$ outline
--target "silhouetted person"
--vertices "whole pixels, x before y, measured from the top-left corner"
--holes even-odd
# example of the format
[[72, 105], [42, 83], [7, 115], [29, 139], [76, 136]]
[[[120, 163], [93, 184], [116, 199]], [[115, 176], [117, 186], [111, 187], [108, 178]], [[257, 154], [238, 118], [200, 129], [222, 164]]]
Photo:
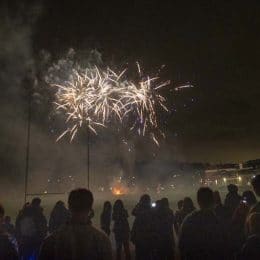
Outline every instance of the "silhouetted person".
[[116, 259], [119, 260], [121, 259], [122, 249], [124, 246], [125, 258], [127, 260], [131, 259], [130, 253], [129, 242], [129, 236], [130, 230], [128, 220], [128, 213], [126, 209], [124, 207], [122, 200], [116, 200], [113, 207], [113, 211], [112, 218], [114, 222], [113, 231], [115, 236], [116, 246]]
[[[260, 196], [260, 175], [256, 175], [252, 180], [252, 182], [251, 182], [255, 193], [259, 198]], [[250, 212], [251, 213], [255, 212], [260, 213], [260, 201], [258, 201], [255, 205], [251, 207]]]
[[228, 194], [226, 196], [224, 203], [225, 206], [228, 210], [231, 218], [235, 210], [239, 204], [242, 198], [238, 193], [238, 188], [237, 186], [233, 184], [230, 184], [227, 186], [228, 190]]
[[70, 192], [68, 200], [69, 209], [71, 213], [71, 220], [58, 230], [51, 234], [43, 243], [40, 253], [39, 260], [70, 260], [68, 259], [79, 260], [83, 259], [86, 260], [112, 260], [112, 253], [111, 244], [108, 237], [102, 232], [93, 227], [89, 218], [93, 203], [93, 195], [89, 190], [83, 189], [77, 189]]
[[180, 226], [181, 226], [182, 219], [181, 215], [181, 211], [183, 207], [183, 200], [179, 200], [177, 204], [178, 209], [176, 210], [175, 215], [175, 228], [176, 234], [178, 234]]
[[229, 214], [228, 210], [222, 203], [222, 201], [220, 195], [218, 191], [214, 191], [213, 195], [214, 197], [214, 207], [215, 213], [218, 218], [222, 224], [223, 226], [223, 228], [228, 228], [228, 226], [230, 223]]
[[195, 209], [192, 199], [189, 197], [185, 197], [183, 201], [183, 206], [181, 210], [180, 209], [179, 218], [180, 225], [181, 225], [185, 217], [194, 211]]
[[246, 201], [242, 200], [241, 200], [234, 212], [231, 220], [230, 231], [229, 241], [233, 255], [236, 257], [245, 241], [246, 237], [245, 229], [247, 216], [250, 208]]
[[240, 257], [239, 259], [248, 260], [246, 259], [254, 260], [258, 260], [260, 257], [260, 213], [251, 213], [248, 219], [249, 231], [249, 236], [246, 241], [242, 248], [241, 252]]
[[47, 233], [47, 222], [45, 217], [43, 214], [43, 210], [41, 206], [40, 207], [41, 201], [39, 198], [34, 198], [29, 206], [24, 207], [24, 208], [20, 214], [16, 224], [17, 224], [17, 235], [19, 239], [19, 243], [20, 255], [25, 259], [29, 259], [32, 257], [37, 257], [39, 250], [41, 244]]
[[11, 222], [11, 218], [10, 216], [6, 216], [5, 215], [4, 220], [2, 224], [2, 228], [8, 233], [12, 235], [14, 235], [15, 234], [15, 230], [14, 226]]
[[109, 236], [111, 232], [110, 227], [111, 223], [112, 207], [111, 203], [108, 201], [107, 200], [104, 204], [102, 214], [101, 212], [100, 221], [100, 225], [102, 230]]
[[245, 191], [244, 191], [242, 195], [242, 200], [245, 201], [250, 208], [253, 206], [257, 203], [257, 200], [255, 194], [254, 195], [253, 191], [249, 190]]
[[[3, 260], [18, 260], [18, 253], [17, 251], [14, 243], [12, 243], [12, 239], [10, 236], [3, 227], [4, 226], [0, 225], [0, 259]], [[0, 223], [2, 223], [4, 218], [4, 209], [0, 204]]]
[[182, 259], [224, 259], [224, 256], [226, 256], [225, 237], [220, 223], [214, 212], [214, 199], [212, 189], [204, 187], [198, 190], [197, 195], [197, 199], [200, 209], [194, 211], [185, 218], [183, 223], [181, 227], [179, 241], [179, 247]]
[[145, 194], [145, 195], [141, 196], [139, 203], [135, 207], [132, 212], [135, 218], [131, 232], [131, 239], [135, 246], [135, 252], [137, 260], [145, 260], [152, 259], [153, 253], [153, 249], [155, 246], [155, 241], [154, 237], [155, 233], [155, 224], [153, 216], [153, 212], [151, 208], [151, 200], [149, 195]]
[[158, 237], [156, 245], [156, 259], [162, 259], [166, 260], [170, 259], [174, 259], [174, 245], [175, 247], [174, 239], [173, 228], [175, 221], [173, 212], [169, 207], [169, 202], [167, 198], [162, 198], [164, 199], [161, 199], [155, 213], [156, 223], [156, 234]]
[[55, 205], [50, 215], [49, 224], [49, 232], [51, 233], [58, 229], [66, 223], [69, 219], [70, 215], [68, 209], [65, 207], [64, 202], [60, 201], [58, 201]]
[[177, 209], [175, 213], [175, 214], [176, 230], [175, 230], [177, 234], [178, 234], [180, 226], [181, 226], [181, 212], [183, 205], [183, 200], [179, 200], [177, 203]]

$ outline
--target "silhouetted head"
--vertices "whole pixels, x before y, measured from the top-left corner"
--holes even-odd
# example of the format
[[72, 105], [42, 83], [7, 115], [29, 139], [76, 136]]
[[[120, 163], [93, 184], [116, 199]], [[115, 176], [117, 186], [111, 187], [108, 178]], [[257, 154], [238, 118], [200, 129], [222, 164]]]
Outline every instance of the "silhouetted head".
[[64, 202], [60, 200], [61, 201], [57, 201], [55, 205], [56, 207], [60, 208], [65, 207], [65, 203]]
[[238, 192], [238, 188], [237, 185], [233, 184], [229, 184], [227, 187], [228, 191], [231, 193], [237, 193]]
[[69, 195], [68, 202], [69, 208], [72, 214], [75, 213], [87, 213], [91, 210], [93, 203], [94, 199], [93, 198], [93, 194], [89, 190], [82, 188], [78, 189], [76, 189], [71, 191]]
[[113, 211], [120, 211], [124, 209], [123, 201], [119, 199], [117, 200], [116, 200], [113, 207]]
[[4, 216], [5, 212], [3, 207], [0, 203], [0, 223], [2, 223]]
[[257, 196], [260, 196], [260, 174], [257, 175], [253, 178], [251, 183], [252, 183], [253, 188]]
[[248, 218], [248, 222], [249, 232], [250, 235], [254, 234], [256, 235], [260, 235], [260, 213], [254, 213], [256, 212], [252, 213], [251, 213]]
[[26, 202], [23, 207], [23, 209], [25, 209], [29, 207], [30, 205], [30, 203], [28, 202]]
[[105, 201], [103, 207], [103, 211], [106, 212], [111, 212], [112, 208], [112, 206], [110, 202], [109, 201]]
[[213, 192], [214, 200], [215, 205], [222, 205], [221, 197], [219, 191], [215, 191]]
[[213, 192], [210, 188], [206, 187], [202, 187], [198, 190], [197, 195], [197, 200], [200, 207], [202, 209], [212, 208], [214, 205], [214, 199]]
[[161, 200], [156, 200], [155, 202], [151, 203], [151, 206], [156, 209], [161, 209]]
[[189, 197], [185, 197], [183, 201], [183, 209], [186, 210], [193, 210], [194, 209], [194, 205], [192, 199]]
[[9, 216], [5, 216], [4, 218], [4, 222], [7, 223], [11, 223], [11, 217]]
[[254, 203], [255, 205], [257, 201], [256, 197], [252, 191], [248, 190], [246, 191], [244, 191], [242, 195], [243, 200], [245, 200], [249, 205], [250, 206], [254, 205]]
[[31, 203], [32, 206], [35, 207], [39, 207], [41, 203], [41, 199], [37, 197], [35, 199], [34, 197]]
[[160, 203], [162, 208], [169, 208], [169, 202], [168, 198], [162, 198]]
[[183, 200], [179, 200], [177, 204], [178, 209], [181, 210], [183, 206]]
[[148, 206], [149, 204], [149, 207], [151, 203], [151, 199], [149, 195], [147, 194], [145, 194], [141, 196], [139, 203], [143, 206]]

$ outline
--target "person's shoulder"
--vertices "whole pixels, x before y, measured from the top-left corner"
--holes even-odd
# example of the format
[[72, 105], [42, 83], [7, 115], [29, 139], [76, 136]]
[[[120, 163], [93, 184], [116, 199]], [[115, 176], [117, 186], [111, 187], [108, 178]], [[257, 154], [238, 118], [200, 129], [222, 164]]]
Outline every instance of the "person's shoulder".
[[91, 225], [89, 225], [88, 228], [88, 232], [93, 235], [96, 239], [104, 241], [110, 241], [107, 235], [101, 230]]
[[186, 216], [183, 221], [183, 224], [190, 224], [194, 222], [195, 221], [200, 217], [201, 213], [199, 210], [195, 210], [193, 211]]
[[108, 236], [103, 232], [103, 231], [92, 225], [89, 225], [88, 227], [89, 231], [96, 235], [96, 236], [103, 237], [101, 238], [106, 237]]
[[260, 213], [260, 201], [258, 202], [251, 207], [249, 212], [250, 214], [253, 213]]

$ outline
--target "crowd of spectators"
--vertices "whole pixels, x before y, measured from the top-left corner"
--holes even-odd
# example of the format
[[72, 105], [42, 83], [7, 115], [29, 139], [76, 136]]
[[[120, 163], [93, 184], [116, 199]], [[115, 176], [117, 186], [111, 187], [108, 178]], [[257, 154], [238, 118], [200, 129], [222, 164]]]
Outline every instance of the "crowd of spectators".
[[[77, 189], [70, 192], [68, 200], [68, 210], [62, 201], [58, 201], [52, 210], [48, 224], [43, 212], [40, 198], [34, 198], [30, 203], [26, 203], [17, 216], [14, 226], [9, 216], [5, 216], [4, 208], [0, 205], [0, 259], [44, 260], [77, 259], [105, 260], [116, 259], [158, 260], [179, 259], [253, 259], [260, 259], [260, 204], [255, 195], [260, 196], [260, 174], [251, 180], [254, 192], [249, 190], [240, 195], [237, 186], [232, 184], [228, 185], [228, 191], [223, 204], [218, 191], [213, 191], [208, 187], [202, 187], [197, 192], [197, 202], [198, 208], [196, 209], [191, 198], [186, 197], [178, 202], [178, 209], [174, 213], [170, 208], [168, 198], [159, 199], [154, 206], [148, 194], [142, 195], [139, 201], [133, 209], [131, 213], [134, 219], [131, 229], [128, 220], [129, 214], [122, 200], [116, 200], [113, 206], [109, 201], [104, 202], [104, 206], [100, 218], [100, 229], [93, 226], [91, 220], [94, 214], [92, 208], [94, 199], [91, 191], [84, 189]], [[111, 242], [112, 233], [115, 241], [115, 249], [113, 254]]]

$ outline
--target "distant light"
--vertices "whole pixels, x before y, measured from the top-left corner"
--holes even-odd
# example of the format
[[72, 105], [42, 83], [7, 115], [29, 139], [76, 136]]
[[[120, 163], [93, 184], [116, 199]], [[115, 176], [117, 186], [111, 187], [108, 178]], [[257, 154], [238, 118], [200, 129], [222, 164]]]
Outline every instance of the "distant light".
[[224, 177], [223, 180], [225, 182], [228, 180]]
[[241, 183], [242, 180], [242, 177], [240, 176], [239, 175], [238, 179]]
[[45, 190], [44, 193], [45, 194], [49, 193]]

